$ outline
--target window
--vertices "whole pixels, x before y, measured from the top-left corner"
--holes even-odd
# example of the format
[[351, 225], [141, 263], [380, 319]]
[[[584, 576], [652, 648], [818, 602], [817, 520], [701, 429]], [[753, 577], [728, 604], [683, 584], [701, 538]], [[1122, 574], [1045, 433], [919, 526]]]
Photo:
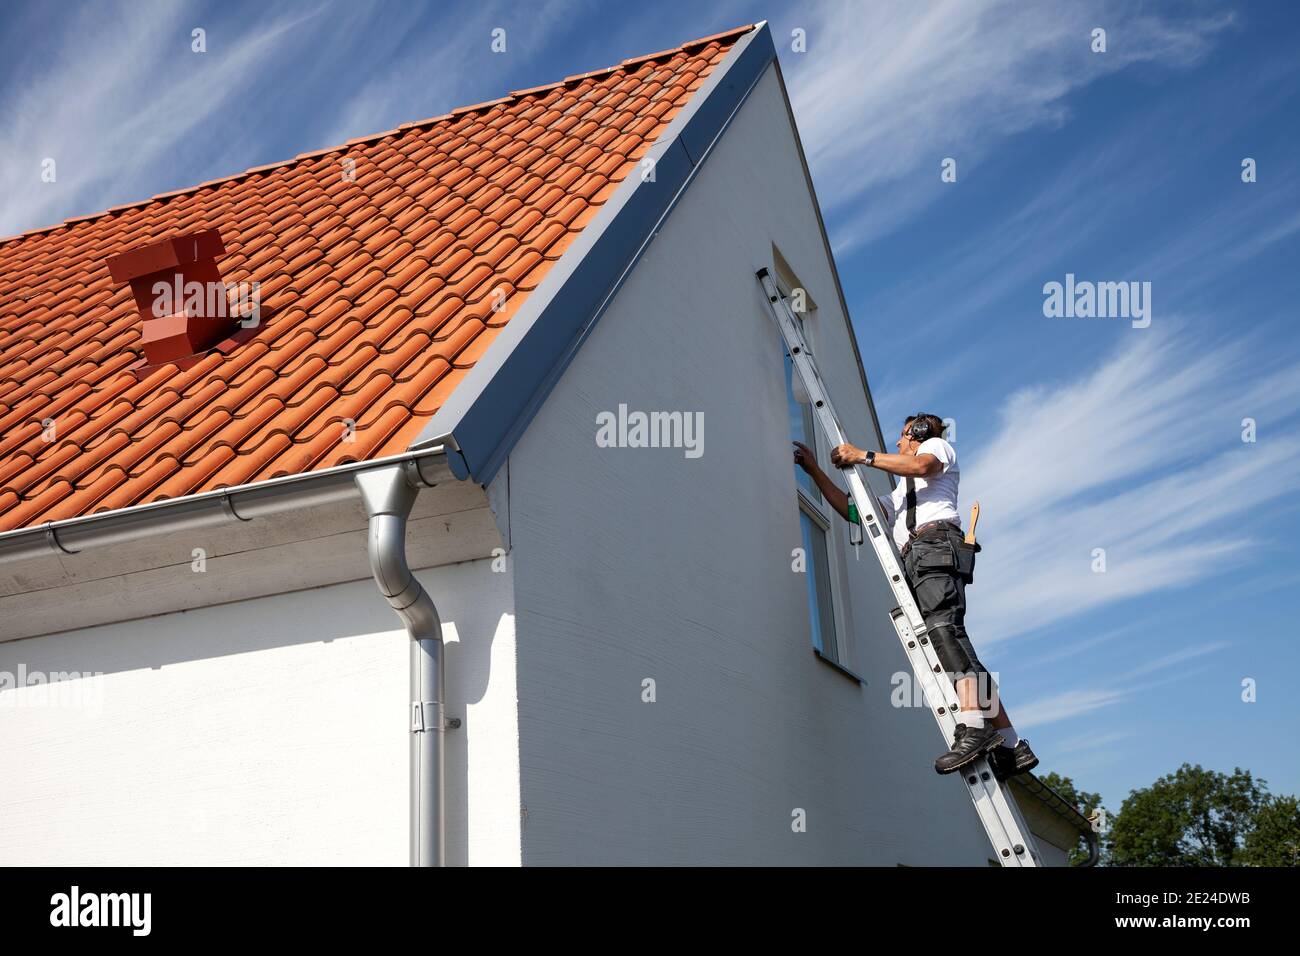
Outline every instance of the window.
[[803, 543], [806, 559], [806, 572], [812, 643], [821, 654], [833, 660], [837, 660], [833, 611], [830, 590], [830, 579], [827, 552], [827, 532], [808, 511], [801, 508], [800, 515]]
[[[813, 450], [815, 454], [819, 454], [821, 450], [816, 439], [815, 417], [810, 405], [800, 403], [795, 399], [793, 378], [795, 374], [793, 362], [789, 354], [785, 352], [784, 357], [787, 400], [791, 438], [801, 442]], [[802, 493], [815, 502], [821, 503], [823, 499], [813, 479], [795, 463], [793, 467], [797, 483]]]
[[[831, 542], [832, 512], [813, 480], [797, 464], [792, 466], [795, 472], [797, 503], [799, 509], [812, 643], [821, 656], [838, 663], [840, 659], [831, 584]], [[824, 451], [811, 405], [796, 401], [794, 383], [795, 372], [791, 356], [786, 351], [784, 356], [788, 414], [791, 437], [808, 446], [820, 461]]]

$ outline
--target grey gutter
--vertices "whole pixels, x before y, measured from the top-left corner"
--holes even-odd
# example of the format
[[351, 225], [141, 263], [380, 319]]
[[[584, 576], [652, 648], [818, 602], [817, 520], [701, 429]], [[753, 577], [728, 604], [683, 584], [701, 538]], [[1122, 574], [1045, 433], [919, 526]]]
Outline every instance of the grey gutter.
[[62, 520], [0, 533], [0, 564], [54, 554], [69, 555], [164, 533], [250, 520], [282, 512], [354, 498], [359, 494], [352, 478], [358, 472], [393, 463], [412, 461], [421, 469], [446, 454], [446, 446], [441, 442], [393, 456], [343, 465]]
[[636, 171], [629, 175], [551, 269], [464, 378], [411, 447], [416, 448], [454, 436], [456, 451], [447, 458], [456, 477], [489, 483], [671, 212], [715, 145], [776, 55], [766, 21], [742, 36], [666, 128], [650, 151], [654, 180], [644, 180]]

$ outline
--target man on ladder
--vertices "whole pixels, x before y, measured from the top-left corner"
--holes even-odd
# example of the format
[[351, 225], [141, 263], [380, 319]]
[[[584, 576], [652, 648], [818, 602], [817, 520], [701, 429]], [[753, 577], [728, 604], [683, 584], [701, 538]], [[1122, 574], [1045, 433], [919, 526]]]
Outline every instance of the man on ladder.
[[[992, 677], [978, 658], [965, 630], [965, 585], [972, 580], [976, 545], [962, 536], [957, 505], [960, 474], [955, 449], [943, 438], [944, 424], [936, 415], [921, 413], [907, 418], [897, 443], [898, 454], [865, 452], [848, 443], [831, 450], [831, 460], [837, 467], [870, 466], [903, 478], [891, 495], [879, 497], [903, 561], [904, 571], [940, 662], [955, 684], [961, 708], [952, 749], [936, 759], [935, 768], [941, 774], [953, 773], [987, 753], [998, 780], [1030, 770], [1039, 762], [1026, 741], [1020, 738], [998, 700]], [[806, 445], [796, 442], [795, 462], [813, 478], [827, 501], [847, 520], [851, 520], [847, 495], [830, 480]]]

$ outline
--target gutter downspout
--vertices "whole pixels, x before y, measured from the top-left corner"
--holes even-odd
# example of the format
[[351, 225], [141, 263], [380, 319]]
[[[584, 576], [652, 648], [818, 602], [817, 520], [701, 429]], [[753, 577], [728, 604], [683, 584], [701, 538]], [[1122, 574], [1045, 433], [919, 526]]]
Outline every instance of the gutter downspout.
[[354, 477], [369, 517], [368, 550], [373, 575], [381, 593], [402, 620], [410, 637], [411, 736], [410, 741], [410, 866], [445, 866], [445, 758], [443, 744], [446, 726], [459, 727], [460, 720], [447, 721], [444, 715], [445, 679], [441, 625], [435, 604], [410, 571], [405, 554], [406, 522], [420, 488], [433, 486], [422, 477], [417, 464], [413, 460], [359, 472]]
[[1089, 853], [1088, 859], [1076, 865], [1082, 868], [1093, 867], [1098, 864], [1100, 857], [1100, 839], [1101, 835], [1097, 828], [1097, 824], [1095, 816], [1088, 816], [1088, 821], [1090, 825], [1090, 829], [1085, 835]]
[[1097, 832], [1089, 832], [1085, 837], [1089, 850], [1089, 858], [1085, 861], [1076, 865], [1082, 868], [1092, 867], [1096, 866], [1099, 860], [1100, 854], [1099, 838]]

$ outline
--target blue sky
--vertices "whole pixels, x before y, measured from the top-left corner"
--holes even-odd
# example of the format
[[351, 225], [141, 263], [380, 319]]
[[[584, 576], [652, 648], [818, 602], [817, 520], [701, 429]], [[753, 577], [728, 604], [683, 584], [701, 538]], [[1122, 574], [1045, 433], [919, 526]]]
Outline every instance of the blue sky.
[[[966, 501], [980, 498], [982, 552], [968, 624], [986, 663], [999, 672], [1010, 711], [1050, 768], [1070, 775], [1117, 809], [1125, 794], [1190, 760], [1219, 770], [1247, 767], [1278, 792], [1300, 792], [1300, 760], [1288, 719], [1299, 631], [1290, 610], [1300, 586], [1296, 492], [1300, 485], [1300, 336], [1295, 305], [1300, 245], [1300, 14], [1291, 3], [713, 3], [551, 3], [153, 3], [62, 5], [5, 3], [0, 15], [0, 236], [198, 183], [756, 20], [770, 20], [886, 436], [915, 409], [954, 418]], [[1081, 280], [1151, 282], [1151, 321], [1045, 318], [1042, 287], [1070, 273]], [[57, 160], [57, 182], [38, 181], [43, 158]], [[507, 53], [492, 53], [490, 32], [506, 29]], [[207, 53], [191, 53], [193, 29], [206, 30]], [[940, 163], [955, 158], [957, 181], [940, 182]], [[1094, 27], [1106, 29], [1106, 53], [1090, 50]], [[1241, 161], [1256, 160], [1257, 182], [1242, 183]], [[1257, 681], [1257, 702], [1242, 702], [1242, 680]], [[1258, 441], [1240, 440], [1246, 417], [1257, 421]], [[793, 29], [806, 30], [807, 52], [790, 49]], [[1095, 548], [1106, 549], [1106, 572], [1093, 572]]]

